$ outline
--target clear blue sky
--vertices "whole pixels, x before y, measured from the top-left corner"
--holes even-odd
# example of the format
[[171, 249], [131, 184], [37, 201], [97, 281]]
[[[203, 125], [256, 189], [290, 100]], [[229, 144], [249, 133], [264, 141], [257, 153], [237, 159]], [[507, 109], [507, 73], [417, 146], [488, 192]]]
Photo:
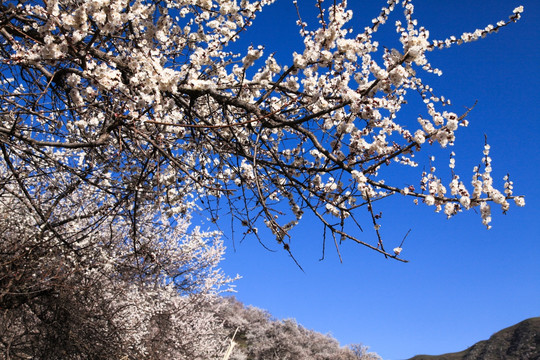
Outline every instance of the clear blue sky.
[[[278, 318], [294, 318], [305, 327], [333, 335], [343, 344], [362, 342], [387, 360], [405, 359], [416, 354], [438, 354], [461, 350], [503, 328], [527, 318], [540, 315], [540, 162], [539, 137], [540, 3], [536, 0], [448, 1], [416, 0], [416, 19], [431, 31], [431, 38], [442, 39], [491, 24], [508, 17], [516, 6], [524, 4], [525, 12], [522, 20], [481, 41], [430, 54], [431, 63], [443, 70], [444, 76], [427, 78], [436, 91], [452, 99], [456, 113], [478, 100], [478, 104], [469, 117], [470, 127], [459, 130], [456, 146], [458, 172], [468, 179], [473, 166], [479, 164], [485, 133], [491, 145], [494, 175], [499, 181], [508, 171], [515, 183], [515, 192], [526, 196], [526, 208], [513, 207], [506, 216], [493, 207], [493, 229], [488, 231], [481, 223], [479, 214], [465, 213], [449, 220], [425, 206], [414, 206], [409, 198], [396, 198], [377, 205], [384, 213], [382, 224], [384, 238], [390, 248], [412, 227], [401, 254], [411, 262], [406, 264], [386, 259], [382, 256], [352, 243], [345, 243], [342, 248], [343, 264], [331, 246], [327, 248], [325, 261], [319, 262], [322, 248], [322, 227], [309, 218], [293, 232], [293, 252], [305, 270], [301, 272], [284, 251], [268, 252], [253, 238], [238, 244], [234, 253], [231, 240], [227, 240], [228, 251], [222, 267], [229, 274], [240, 274], [243, 278], [237, 282], [237, 298], [243, 302], [265, 309]], [[282, 65], [290, 61], [292, 51], [302, 52], [301, 40], [295, 25], [296, 15], [291, 0], [279, 0], [259, 17], [243, 42], [266, 45], [267, 53], [275, 51]], [[361, 30], [387, 1], [351, 1], [349, 5], [354, 11], [353, 27]], [[396, 35], [393, 26], [397, 13], [380, 33], [380, 43], [395, 47]], [[415, 116], [425, 111], [413, 100], [402, 116]], [[306, 14], [314, 10], [314, 0], [298, 0]], [[269, 236], [266, 245], [278, 249]], [[441, 160], [439, 167], [448, 166]], [[366, 238], [374, 235], [366, 231]]]

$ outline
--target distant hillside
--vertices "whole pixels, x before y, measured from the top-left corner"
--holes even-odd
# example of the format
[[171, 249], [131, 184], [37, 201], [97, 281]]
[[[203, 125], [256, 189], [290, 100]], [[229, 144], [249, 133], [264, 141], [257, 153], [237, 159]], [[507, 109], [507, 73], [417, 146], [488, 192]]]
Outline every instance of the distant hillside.
[[540, 317], [525, 320], [517, 324], [497, 332], [488, 339], [477, 343], [464, 351], [439, 355], [418, 355], [408, 360], [540, 360]]

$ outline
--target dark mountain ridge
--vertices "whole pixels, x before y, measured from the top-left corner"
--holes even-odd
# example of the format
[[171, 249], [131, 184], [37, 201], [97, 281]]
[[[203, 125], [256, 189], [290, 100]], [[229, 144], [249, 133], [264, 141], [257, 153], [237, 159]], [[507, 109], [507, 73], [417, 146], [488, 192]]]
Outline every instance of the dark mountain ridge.
[[494, 334], [487, 340], [480, 341], [467, 349], [460, 352], [451, 353], [440, 355], [418, 355], [408, 360], [540, 360], [540, 317], [535, 317], [523, 321], [517, 324], [504, 329]]

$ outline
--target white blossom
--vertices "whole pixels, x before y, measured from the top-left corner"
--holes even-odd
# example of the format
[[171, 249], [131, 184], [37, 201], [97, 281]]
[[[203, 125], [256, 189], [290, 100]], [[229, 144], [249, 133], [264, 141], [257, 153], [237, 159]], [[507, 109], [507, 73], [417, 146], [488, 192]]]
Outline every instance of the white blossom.
[[435, 198], [431, 195], [429, 195], [425, 197], [424, 201], [427, 205], [431, 205], [430, 206], [435, 204]]

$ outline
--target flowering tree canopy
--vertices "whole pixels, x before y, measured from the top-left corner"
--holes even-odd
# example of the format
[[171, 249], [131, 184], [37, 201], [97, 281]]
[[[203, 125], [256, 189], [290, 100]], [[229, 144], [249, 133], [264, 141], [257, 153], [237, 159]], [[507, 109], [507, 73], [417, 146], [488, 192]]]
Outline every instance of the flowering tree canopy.
[[[479, 207], [483, 223], [489, 226], [491, 201], [508, 210], [510, 199], [523, 206], [523, 198], [512, 195], [512, 184], [508, 177], [503, 190], [494, 188], [488, 144], [485, 148], [482, 166], [475, 168], [471, 188], [455, 173], [447, 186], [434, 171], [419, 172], [416, 186], [401, 187], [384, 180], [381, 167], [416, 167], [415, 154], [435, 143], [443, 147], [452, 147], [458, 128], [467, 125], [466, 115], [440, 109], [450, 103], [421, 79], [424, 73], [440, 73], [426, 58], [430, 51], [474, 41], [519, 20], [523, 7], [516, 8], [509, 19], [447, 40], [433, 40], [414, 18], [412, 1], [390, 0], [368, 27], [353, 33], [348, 26], [353, 14], [343, 1], [325, 8], [319, 0], [319, 26], [312, 28], [299, 17], [299, 31], [305, 47], [292, 54], [289, 63], [281, 64], [261, 46], [250, 46], [242, 53], [234, 52], [231, 45], [249, 28], [258, 13], [274, 0], [60, 0], [26, 1], [10, 0], [0, 3], [0, 139], [2, 192], [23, 202], [38, 229], [75, 253], [85, 246], [87, 238], [104, 226], [121, 220], [130, 225], [125, 237], [130, 239], [133, 252], [142, 256], [141, 231], [157, 219], [180, 219], [195, 202], [206, 209], [212, 221], [225, 212], [237, 219], [256, 237], [261, 223], [271, 230], [280, 244], [289, 252], [289, 231], [308, 213], [319, 219], [334, 238], [350, 239], [398, 260], [401, 248], [385, 251], [371, 203], [394, 193], [409, 196], [451, 216], [460, 211]], [[401, 7], [405, 15], [395, 26], [402, 48], [382, 49], [373, 36], [394, 10]], [[418, 93], [426, 105], [426, 114], [413, 124], [400, 122], [398, 114], [410, 92]], [[373, 244], [360, 240], [346, 223], [360, 227], [357, 217], [362, 208], [367, 209], [379, 237]]]
[[247, 359], [260, 360], [349, 360], [381, 360], [380, 356], [372, 352], [368, 352], [368, 347], [360, 344], [352, 344], [346, 347], [341, 347], [338, 341], [330, 335], [325, 335], [305, 328], [297, 323], [294, 319], [276, 320], [267, 312], [252, 306], [246, 307], [234, 298], [224, 297], [216, 308], [217, 318], [222, 320], [225, 328], [230, 329], [231, 337], [234, 342], [233, 351], [228, 360], [243, 360]]
[[[140, 208], [146, 214], [139, 219], [143, 225], [137, 229], [136, 242], [130, 241], [132, 225], [130, 218], [119, 215], [108, 217], [103, 215], [101, 224], [82, 213], [79, 220], [53, 224], [50, 231], [41, 224], [41, 218], [30, 213], [28, 198], [13, 196], [7, 184], [0, 194], [0, 357], [7, 359], [59, 359], [161, 359], [171, 357], [175, 359], [219, 359], [225, 345], [227, 334], [212, 310], [220, 288], [226, 286], [229, 281], [217, 267], [224, 251], [223, 243], [215, 234], [198, 230], [188, 231], [189, 218], [172, 225], [160, 222], [152, 208]], [[84, 198], [88, 190], [84, 186], [70, 195], [83, 207], [91, 207], [92, 198]], [[34, 187], [39, 187], [37, 183], [29, 183]]]

